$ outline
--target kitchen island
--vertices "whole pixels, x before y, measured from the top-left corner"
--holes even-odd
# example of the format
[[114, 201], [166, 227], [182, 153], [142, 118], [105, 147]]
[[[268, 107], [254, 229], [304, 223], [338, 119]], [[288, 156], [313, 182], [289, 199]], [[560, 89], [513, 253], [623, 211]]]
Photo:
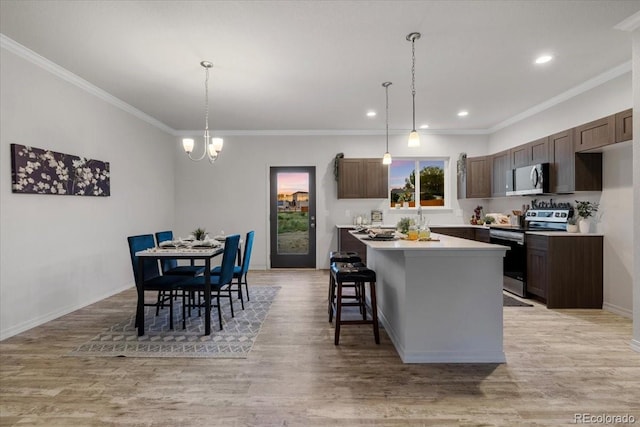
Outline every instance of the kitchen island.
[[377, 272], [377, 302], [379, 318], [404, 363], [505, 363], [503, 348], [503, 309], [502, 304], [503, 260], [507, 247], [468, 240], [432, 233], [432, 237], [439, 241], [410, 241], [404, 240], [384, 241], [368, 240], [366, 235], [353, 234], [367, 246], [367, 265]]

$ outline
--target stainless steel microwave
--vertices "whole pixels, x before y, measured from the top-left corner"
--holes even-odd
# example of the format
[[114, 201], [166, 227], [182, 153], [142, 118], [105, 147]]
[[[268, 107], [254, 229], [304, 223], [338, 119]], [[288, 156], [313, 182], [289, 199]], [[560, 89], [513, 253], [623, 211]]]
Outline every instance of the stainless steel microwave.
[[550, 170], [549, 163], [538, 164], [517, 168], [507, 172], [507, 196], [518, 195], [540, 194], [549, 193]]

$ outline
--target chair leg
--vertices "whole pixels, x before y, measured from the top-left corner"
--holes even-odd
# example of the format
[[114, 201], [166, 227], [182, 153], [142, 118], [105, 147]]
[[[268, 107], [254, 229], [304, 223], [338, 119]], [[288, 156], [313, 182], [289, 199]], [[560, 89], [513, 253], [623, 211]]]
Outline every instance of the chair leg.
[[233, 318], [235, 317], [234, 312], [233, 302], [232, 295], [231, 284], [229, 284], [228, 287], [228, 296], [230, 304], [230, 309], [232, 317]]
[[377, 309], [376, 286], [376, 282], [370, 282], [369, 284], [370, 288], [371, 308], [374, 333], [374, 336], [376, 344], [380, 344], [379, 327], [378, 322]]
[[247, 275], [249, 273], [245, 273], [244, 276], [244, 280], [243, 280], [245, 287], [246, 291], [247, 301], [250, 301], [249, 290], [248, 286]]
[[156, 316], [160, 315], [159, 314], [159, 311], [163, 297], [163, 291], [158, 291], [157, 301], [156, 308]]
[[241, 274], [238, 278], [238, 284], [237, 282], [238, 290], [238, 296], [241, 302], [241, 307], [243, 311], [245, 309], [244, 305], [244, 301], [242, 289], [242, 283], [241, 276], [242, 278]]
[[220, 325], [220, 330], [223, 330], [222, 318], [221, 311], [220, 296], [220, 292], [218, 291], [216, 295], [217, 301], [217, 303], [218, 317]]
[[339, 345], [340, 328], [341, 322], [342, 298], [342, 283], [339, 281], [337, 281], [336, 305], [335, 322], [335, 333], [334, 344]]
[[174, 326], [173, 309], [173, 291], [170, 291], [169, 296], [169, 306], [170, 314], [169, 312], [170, 324], [170, 330], [173, 330]]

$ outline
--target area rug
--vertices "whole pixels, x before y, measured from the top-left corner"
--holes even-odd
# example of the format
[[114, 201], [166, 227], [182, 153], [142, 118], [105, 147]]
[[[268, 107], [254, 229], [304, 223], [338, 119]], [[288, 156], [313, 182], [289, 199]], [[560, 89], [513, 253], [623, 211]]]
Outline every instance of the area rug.
[[169, 329], [169, 308], [160, 309], [160, 314], [156, 316], [154, 307], [145, 307], [145, 335], [139, 337], [135, 326], [135, 314], [128, 315], [124, 319], [75, 349], [69, 356], [128, 357], [172, 357], [195, 358], [246, 358], [251, 350], [269, 311], [270, 307], [280, 288], [276, 286], [250, 286], [250, 301], [245, 301], [245, 310], [241, 309], [240, 301], [234, 299], [235, 318], [231, 316], [228, 298], [222, 300], [223, 330], [219, 330], [216, 308], [212, 308], [212, 330], [209, 336], [204, 336], [204, 316], [198, 316], [197, 309], [192, 310], [192, 315], [186, 319], [186, 329], [182, 329], [182, 304], [179, 298], [174, 303], [174, 330]]
[[533, 305], [518, 300], [514, 298], [503, 293], [503, 306], [506, 307], [533, 307]]

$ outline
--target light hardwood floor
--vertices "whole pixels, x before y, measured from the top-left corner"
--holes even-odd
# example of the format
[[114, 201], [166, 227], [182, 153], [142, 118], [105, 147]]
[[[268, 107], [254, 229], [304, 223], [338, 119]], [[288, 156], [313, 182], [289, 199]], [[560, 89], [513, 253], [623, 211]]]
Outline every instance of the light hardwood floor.
[[633, 415], [640, 426], [640, 355], [630, 350], [631, 320], [599, 310], [549, 310], [537, 304], [532, 308], [510, 307], [504, 308], [504, 341], [507, 364], [456, 364], [412, 365], [402, 364], [386, 334], [381, 329], [381, 345], [375, 345], [370, 326], [343, 327], [340, 346], [333, 346], [333, 328], [327, 321], [326, 300], [328, 271], [276, 270], [248, 274], [252, 287], [267, 284], [282, 286], [248, 359], [176, 359], [67, 357], [67, 352], [134, 311], [136, 293], [132, 289], [6, 340], [0, 343], [0, 425], [84, 426], [115, 425], [148, 426], [258, 426], [422, 426], [541, 426], [574, 424], [574, 413]]

